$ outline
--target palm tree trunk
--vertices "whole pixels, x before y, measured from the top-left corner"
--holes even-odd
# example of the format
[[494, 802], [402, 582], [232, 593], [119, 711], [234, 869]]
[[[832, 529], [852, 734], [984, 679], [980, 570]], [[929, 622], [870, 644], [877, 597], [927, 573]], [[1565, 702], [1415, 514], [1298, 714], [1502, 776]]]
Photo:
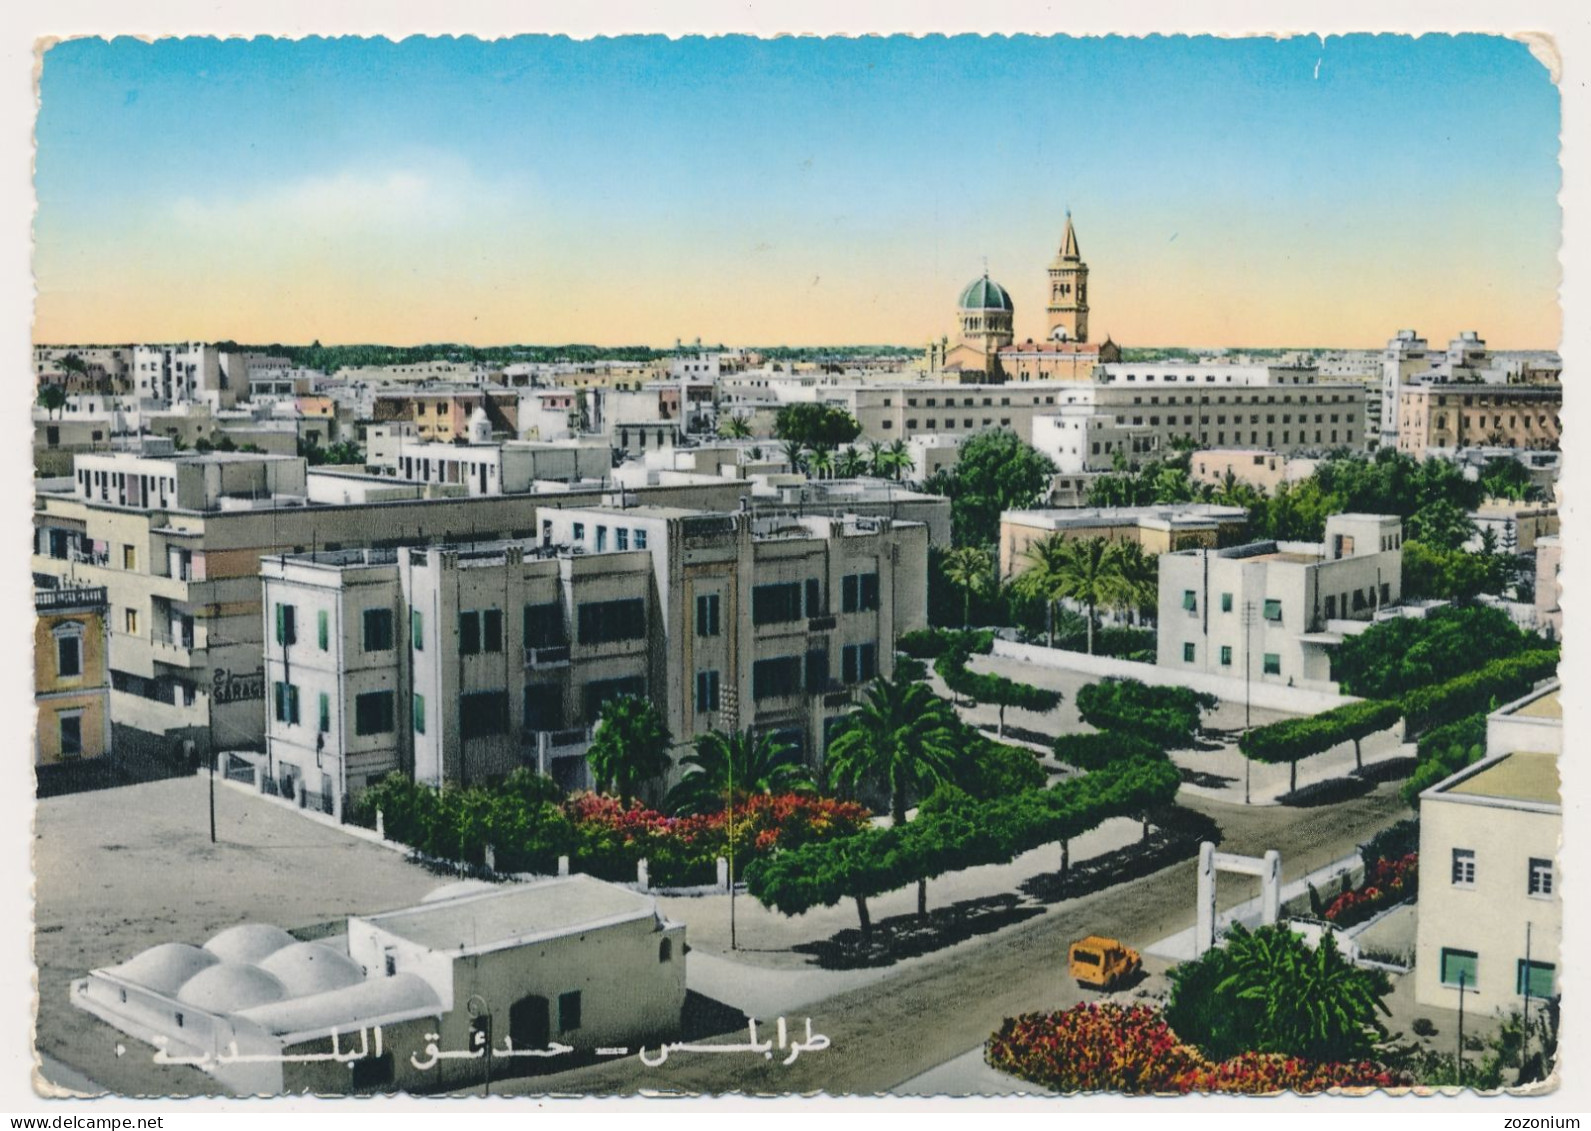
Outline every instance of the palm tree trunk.
[[1005, 715], [1006, 705], [1003, 703], [998, 706], [998, 715], [997, 738], [1003, 739]]
[[1363, 766], [1361, 752], [1361, 739], [1355, 736], [1354, 743], [1356, 766], [1356, 770], [1362, 770]]
[[968, 630], [970, 623], [970, 587], [964, 588], [964, 607], [963, 630]]
[[1052, 601], [1046, 601], [1047, 627], [1047, 647], [1054, 649], [1055, 610], [1055, 603]]
[[872, 926], [866, 902], [865, 896], [859, 895], [854, 897], [859, 917], [861, 933], [864, 940], [870, 939]]
[[1086, 633], [1087, 645], [1087, 651], [1090, 656], [1094, 653], [1094, 629], [1095, 607], [1094, 602], [1089, 602], [1087, 608], [1087, 629]]
[[1061, 850], [1060, 877], [1064, 884], [1069, 872], [1070, 861], [1069, 854], [1069, 838], [1062, 839]]
[[917, 914], [920, 919], [926, 919], [927, 915], [927, 899], [926, 878], [920, 878], [918, 882], [917, 899]]
[[1290, 772], [1290, 777], [1289, 792], [1292, 793], [1296, 792], [1296, 772], [1298, 760], [1295, 758], [1289, 762]]
[[892, 824], [896, 827], [904, 826], [906, 822], [906, 799], [904, 790], [898, 790], [892, 795], [891, 810]]

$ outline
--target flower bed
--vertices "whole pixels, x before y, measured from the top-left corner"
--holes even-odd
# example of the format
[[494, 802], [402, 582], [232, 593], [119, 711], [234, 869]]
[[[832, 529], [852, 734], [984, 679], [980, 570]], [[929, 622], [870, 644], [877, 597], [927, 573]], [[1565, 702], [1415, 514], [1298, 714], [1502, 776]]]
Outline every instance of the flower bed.
[[1340, 926], [1351, 926], [1366, 921], [1380, 911], [1415, 897], [1417, 889], [1417, 853], [1411, 852], [1398, 859], [1380, 859], [1372, 867], [1359, 888], [1344, 892], [1329, 904], [1323, 913], [1325, 919]]
[[1220, 1063], [1207, 1060], [1197, 1049], [1182, 1042], [1154, 1008], [1141, 1005], [1125, 1006], [1113, 1003], [1085, 1003], [1060, 1013], [1027, 1015], [1007, 1020], [986, 1044], [985, 1057], [990, 1066], [1063, 1093], [1110, 1091], [1136, 1095], [1211, 1092], [1243, 1094], [1308, 1093], [1340, 1088], [1381, 1088], [1398, 1086], [1407, 1082], [1373, 1062], [1321, 1063], [1284, 1055], [1246, 1052]]

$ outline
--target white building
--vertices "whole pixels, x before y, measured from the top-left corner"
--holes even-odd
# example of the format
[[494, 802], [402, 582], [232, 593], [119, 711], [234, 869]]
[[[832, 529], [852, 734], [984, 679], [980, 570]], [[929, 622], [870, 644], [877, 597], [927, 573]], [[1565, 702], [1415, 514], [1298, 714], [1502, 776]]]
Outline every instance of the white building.
[[1563, 824], [1558, 761], [1562, 748], [1562, 719], [1558, 685], [1554, 684], [1503, 707], [1488, 718], [1487, 757], [1423, 792], [1420, 798], [1420, 881], [1415, 972], [1416, 999], [1420, 1004], [1457, 1009], [1462, 991], [1465, 1011], [1488, 1015], [1523, 1009], [1527, 992], [1535, 1003], [1558, 995], [1562, 976], [1562, 900], [1555, 866]]
[[1258, 679], [1268, 682], [1319, 688], [1331, 686], [1330, 651], [1344, 638], [1334, 621], [1369, 622], [1379, 610], [1401, 600], [1402, 523], [1396, 516], [1341, 514], [1328, 517], [1323, 544], [1266, 541], [1221, 549], [1192, 549], [1163, 554], [1159, 560], [1157, 663], [1160, 667]]
[[927, 526], [865, 517], [759, 516], [641, 507], [541, 509], [540, 538], [455, 546], [286, 555], [264, 559], [265, 661], [270, 704], [264, 769], [316, 807], [339, 813], [344, 800], [394, 769], [435, 784], [476, 781], [530, 765], [572, 790], [590, 784], [583, 759], [603, 703], [626, 693], [652, 699], [679, 745], [709, 730], [751, 727], [780, 734], [818, 763], [832, 722], [850, 708], [855, 688], [893, 670], [894, 639], [925, 624]]
[[685, 997], [685, 929], [663, 918], [652, 897], [581, 875], [503, 886], [449, 885], [416, 907], [347, 919], [347, 933], [319, 941], [298, 941], [278, 927], [253, 922], [225, 929], [200, 947], [178, 942], [161, 943], [116, 966], [96, 970], [71, 985], [71, 1002], [142, 1044], [129, 1055], [158, 1056], [203, 1069], [237, 1094], [431, 1092], [462, 1087], [560, 1065], [546, 1054], [590, 1058], [599, 1047], [656, 1042], [677, 1032]]

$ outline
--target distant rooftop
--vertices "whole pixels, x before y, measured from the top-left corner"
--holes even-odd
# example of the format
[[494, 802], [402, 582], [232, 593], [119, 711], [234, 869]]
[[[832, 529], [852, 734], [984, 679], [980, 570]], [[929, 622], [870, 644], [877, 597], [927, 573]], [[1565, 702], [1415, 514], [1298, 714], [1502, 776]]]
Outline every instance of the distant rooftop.
[[620, 922], [657, 916], [654, 898], [584, 875], [578, 874], [534, 883], [509, 885], [489, 891], [438, 900], [412, 908], [366, 917], [366, 921], [393, 934], [436, 951], [472, 953], [494, 950], [533, 940], [559, 936]]
[[1516, 710], [1509, 713], [1514, 717], [1525, 717], [1558, 720], [1563, 719], [1560, 698], [1560, 690], [1555, 688], [1548, 693], [1526, 703]]
[[1544, 752], [1515, 752], [1508, 754], [1446, 788], [1437, 787], [1441, 793], [1561, 806], [1560, 778], [1555, 754]]

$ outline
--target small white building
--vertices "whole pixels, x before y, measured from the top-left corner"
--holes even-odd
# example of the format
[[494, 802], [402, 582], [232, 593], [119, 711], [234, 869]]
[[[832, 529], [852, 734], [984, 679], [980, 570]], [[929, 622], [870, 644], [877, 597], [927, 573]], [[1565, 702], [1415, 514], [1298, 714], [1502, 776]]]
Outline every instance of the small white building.
[[1211, 673], [1323, 689], [1330, 688], [1330, 652], [1344, 637], [1333, 621], [1370, 621], [1384, 608], [1401, 600], [1402, 522], [1395, 516], [1340, 514], [1327, 518], [1324, 543], [1260, 541], [1222, 549], [1187, 549], [1161, 555], [1159, 562], [1157, 665], [1166, 668]]
[[533, 1072], [591, 1059], [599, 1047], [629, 1047], [665, 1039], [678, 1031], [686, 992], [685, 927], [662, 918], [653, 897], [581, 874], [501, 887], [450, 885], [415, 907], [348, 919], [346, 936], [301, 942], [276, 926], [254, 923], [229, 927], [201, 946], [169, 941], [71, 984], [71, 1003], [149, 1047], [129, 1052], [191, 1064], [241, 1094], [435, 1092]]
[[1561, 976], [1562, 901], [1555, 869], [1563, 823], [1558, 759], [1563, 745], [1559, 685], [1553, 684], [1503, 707], [1488, 718], [1487, 757], [1423, 792], [1420, 798], [1420, 879], [1415, 974], [1416, 1001], [1424, 1005], [1457, 1009], [1462, 991], [1466, 1010], [1488, 1015], [1522, 1009], [1527, 991], [1533, 1001], [1558, 996]]

